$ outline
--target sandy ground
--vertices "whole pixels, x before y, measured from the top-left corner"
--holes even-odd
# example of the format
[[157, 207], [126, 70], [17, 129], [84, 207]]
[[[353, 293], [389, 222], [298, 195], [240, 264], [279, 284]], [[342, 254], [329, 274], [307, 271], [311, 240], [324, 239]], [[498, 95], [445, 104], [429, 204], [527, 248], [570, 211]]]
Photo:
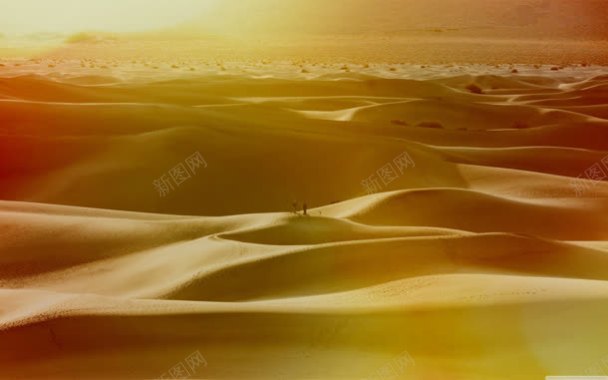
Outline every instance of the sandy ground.
[[[78, 379], [141, 378], [321, 379], [542, 379], [548, 375], [602, 374], [608, 349], [608, 185], [602, 179], [608, 176], [608, 71], [603, 67], [498, 66], [355, 64], [259, 63], [202, 62], [174, 63], [42, 60], [2, 62], [0, 74], [0, 308], [0, 378]], [[306, 203], [309, 215], [291, 212]]]
[[216, 37], [201, 39], [159, 40], [126, 38], [122, 40], [103, 39], [97, 43], [83, 43], [65, 44], [63, 39], [25, 43], [21, 40], [0, 40], [0, 57], [7, 58], [35, 57], [40, 59], [63, 60], [93, 59], [103, 66], [113, 67], [111, 57], [124, 62], [148, 63], [151, 68], [174, 64], [198, 68], [202, 65], [231, 62], [240, 67], [244, 64], [272, 63], [274, 68], [276, 64], [285, 61], [321, 66], [325, 63], [342, 64], [346, 61], [361, 65], [379, 63], [430, 65], [474, 64], [507, 65], [514, 64], [573, 65], [589, 64], [608, 66], [608, 38], [589, 40], [517, 38], [505, 37], [501, 38], [479, 37], [428, 32], [413, 32], [407, 35], [383, 36], [374, 35], [366, 36], [333, 35], [319, 37], [309, 36], [305, 38], [238, 38]]

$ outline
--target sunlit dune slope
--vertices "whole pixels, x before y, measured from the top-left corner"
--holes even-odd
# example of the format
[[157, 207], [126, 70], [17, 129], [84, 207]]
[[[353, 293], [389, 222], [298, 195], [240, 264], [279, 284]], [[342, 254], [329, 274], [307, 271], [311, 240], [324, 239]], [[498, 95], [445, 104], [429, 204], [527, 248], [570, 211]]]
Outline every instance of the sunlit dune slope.
[[[0, 378], [80, 379], [159, 378], [197, 350], [206, 360], [190, 378], [309, 379], [409, 378], [414, 379], [537, 379], [549, 375], [593, 374], [594, 365], [608, 353], [608, 217], [608, 186], [598, 173], [608, 172], [608, 122], [606, 115], [608, 77], [580, 68], [567, 73], [535, 70], [525, 74], [430, 75], [423, 80], [397, 78], [389, 71], [302, 73], [271, 77], [259, 74], [218, 73], [177, 78], [103, 76], [13, 75], [0, 78], [0, 255]], [[171, 181], [181, 164], [189, 175], [159, 193], [158, 180]]]
[[[364, 180], [405, 151], [415, 161], [382, 190], [453, 188], [480, 190], [476, 183], [465, 178], [475, 165], [518, 171], [532, 171], [551, 175], [552, 187], [566, 197], [577, 197], [571, 181], [604, 157], [602, 151], [608, 149], [608, 121], [588, 107], [602, 107], [605, 96], [605, 78], [569, 82], [561, 87], [556, 83], [530, 90], [534, 77], [461, 77], [457, 80], [397, 80], [373, 78], [339, 81], [330, 78], [301, 81], [220, 77], [132, 84], [83, 86], [46, 80], [42, 77], [26, 76], [2, 79], [0, 109], [2, 140], [0, 172], [6, 185], [0, 191], [2, 198], [149, 212], [214, 215], [290, 210], [293, 200], [316, 207], [365, 195]], [[207, 167], [166, 197], [160, 197], [152, 182], [198, 151], [204, 157]], [[573, 110], [565, 101], [565, 94], [586, 106]], [[607, 188], [601, 183], [593, 183], [593, 193], [604, 197]], [[484, 94], [471, 94], [465, 87], [476, 82]]]

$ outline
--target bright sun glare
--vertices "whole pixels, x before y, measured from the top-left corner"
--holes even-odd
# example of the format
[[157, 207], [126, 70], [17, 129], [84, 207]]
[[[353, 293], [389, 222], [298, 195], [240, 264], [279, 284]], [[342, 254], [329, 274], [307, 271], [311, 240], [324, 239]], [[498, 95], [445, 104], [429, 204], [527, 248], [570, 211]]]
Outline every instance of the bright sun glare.
[[68, 33], [86, 30], [94, 30], [116, 32], [126, 32], [147, 30], [162, 27], [171, 26], [188, 20], [204, 12], [212, 6], [217, 0], [52, 0], [0, 0], [0, 33], [30, 33], [49, 32]]

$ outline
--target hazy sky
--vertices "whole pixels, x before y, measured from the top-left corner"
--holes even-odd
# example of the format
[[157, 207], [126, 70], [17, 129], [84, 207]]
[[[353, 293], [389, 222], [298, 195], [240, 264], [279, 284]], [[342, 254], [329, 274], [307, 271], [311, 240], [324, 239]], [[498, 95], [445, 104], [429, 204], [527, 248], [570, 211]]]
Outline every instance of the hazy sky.
[[124, 32], [155, 30], [171, 26], [191, 34], [220, 34], [251, 36], [261, 33], [266, 35], [281, 36], [291, 33], [324, 35], [341, 34], [390, 33], [441, 28], [452, 30], [447, 35], [468, 33], [474, 37], [511, 36], [534, 38], [541, 36], [573, 38], [586, 37], [607, 39], [608, 33], [608, 0], [0, 0], [0, 33], [10, 34], [15, 33], [99, 31]]
[[86, 30], [123, 31], [137, 31], [172, 25], [185, 21], [202, 13], [218, 0], [0, 0], [0, 32], [5, 33], [67, 32], [72, 32]]

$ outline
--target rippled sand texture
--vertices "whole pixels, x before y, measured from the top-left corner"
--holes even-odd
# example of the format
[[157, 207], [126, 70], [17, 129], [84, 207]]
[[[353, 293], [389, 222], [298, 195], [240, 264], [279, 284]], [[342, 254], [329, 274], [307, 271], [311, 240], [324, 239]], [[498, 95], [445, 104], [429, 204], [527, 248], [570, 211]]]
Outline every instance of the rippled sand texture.
[[[387, 378], [420, 379], [541, 379], [548, 375], [588, 374], [608, 352], [608, 185], [600, 179], [608, 174], [608, 76], [603, 69], [519, 68], [518, 73], [482, 74], [483, 70], [434, 68], [399, 80], [398, 68], [345, 68], [320, 73], [313, 68], [275, 78], [263, 73], [222, 73], [170, 79], [14, 74], [0, 79], [0, 267], [0, 378], [156, 378], [178, 374], [176, 367], [195, 351], [204, 356], [205, 363], [190, 369], [192, 378], [272, 379]], [[190, 175], [160, 194], [154, 183], [182, 165]], [[291, 213], [293, 202], [308, 204], [308, 217]]]

